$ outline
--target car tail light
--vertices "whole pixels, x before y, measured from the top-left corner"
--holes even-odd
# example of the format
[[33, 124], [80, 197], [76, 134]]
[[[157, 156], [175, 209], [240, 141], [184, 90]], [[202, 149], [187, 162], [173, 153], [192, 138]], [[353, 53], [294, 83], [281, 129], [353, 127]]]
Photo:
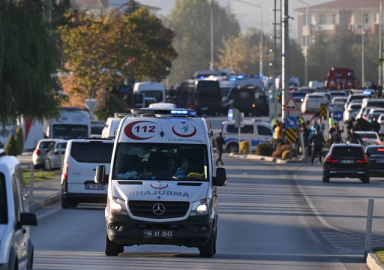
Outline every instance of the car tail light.
[[52, 153], [55, 155], [59, 155], [59, 151], [57, 150], [56, 150]]
[[332, 159], [331, 155], [330, 157], [329, 155], [326, 160], [328, 162], [338, 162], [338, 159]]
[[68, 172], [69, 166], [68, 162], [66, 160], [63, 172], [63, 179], [66, 180], [67, 180], [68, 176]]
[[367, 163], [368, 161], [367, 155], [366, 157], [365, 155], [364, 159], [360, 160], [355, 160], [359, 163]]
[[376, 144], [378, 145], [382, 145], [381, 141], [377, 141]]
[[369, 137], [364, 137], [361, 139], [367, 140], [368, 138]]
[[367, 116], [364, 116], [363, 119], [366, 120], [367, 118]]
[[350, 113], [353, 111], [351, 110], [346, 111], [349, 113]]
[[379, 148], [378, 151], [380, 152], [384, 152], [384, 148]]
[[36, 155], [40, 155], [41, 153], [42, 152], [38, 149], [36, 149], [35, 152]]

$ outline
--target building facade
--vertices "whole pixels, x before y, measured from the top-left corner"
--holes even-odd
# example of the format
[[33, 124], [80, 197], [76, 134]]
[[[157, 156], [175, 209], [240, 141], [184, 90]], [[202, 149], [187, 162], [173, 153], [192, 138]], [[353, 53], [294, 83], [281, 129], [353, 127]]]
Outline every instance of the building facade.
[[380, 0], [338, 0], [311, 6], [308, 7], [308, 24], [306, 20], [306, 8], [296, 9], [298, 26], [297, 39], [305, 54], [308, 48], [314, 40], [315, 32], [322, 31], [329, 35], [335, 35], [343, 31], [350, 30], [358, 34], [362, 34], [363, 32], [368, 35], [378, 35], [380, 19]]

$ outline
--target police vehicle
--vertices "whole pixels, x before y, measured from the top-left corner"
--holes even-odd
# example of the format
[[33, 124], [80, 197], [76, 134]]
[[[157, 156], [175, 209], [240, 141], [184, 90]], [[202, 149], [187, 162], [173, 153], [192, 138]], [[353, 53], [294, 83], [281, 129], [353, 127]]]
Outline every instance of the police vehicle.
[[107, 256], [116, 256], [124, 251], [124, 246], [151, 244], [174, 245], [200, 248], [200, 257], [212, 257], [216, 252], [217, 227], [218, 217], [217, 207], [218, 203], [218, 186], [226, 185], [226, 172], [224, 168], [215, 168], [213, 157], [213, 149], [210, 139], [212, 133], [209, 129], [205, 119], [195, 117], [196, 111], [189, 109], [170, 109], [148, 108], [132, 110], [133, 116], [124, 118], [120, 124], [116, 136], [109, 175], [106, 175], [106, 167], [101, 165], [96, 168], [95, 183], [100, 184], [108, 184], [107, 206], [105, 210], [106, 230], [106, 237], [105, 252]]

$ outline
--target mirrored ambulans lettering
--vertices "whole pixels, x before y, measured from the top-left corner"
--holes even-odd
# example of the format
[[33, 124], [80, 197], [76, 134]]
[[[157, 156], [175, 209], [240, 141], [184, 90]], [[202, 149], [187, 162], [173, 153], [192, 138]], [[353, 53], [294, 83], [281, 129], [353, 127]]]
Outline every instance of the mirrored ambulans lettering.
[[189, 199], [189, 194], [185, 192], [167, 191], [131, 191], [129, 194], [130, 197], [144, 195], [162, 195], [173, 196], [184, 197], [188, 197]]

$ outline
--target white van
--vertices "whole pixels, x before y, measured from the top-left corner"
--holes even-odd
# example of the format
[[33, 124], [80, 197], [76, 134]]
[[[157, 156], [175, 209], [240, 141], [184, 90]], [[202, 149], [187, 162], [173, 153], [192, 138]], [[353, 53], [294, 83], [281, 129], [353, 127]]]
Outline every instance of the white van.
[[90, 124], [89, 113], [78, 108], [61, 108], [59, 117], [53, 118], [47, 123], [45, 123], [45, 131], [47, 138], [63, 139], [65, 140], [74, 139], [89, 138], [91, 133]]
[[362, 102], [362, 108], [370, 107], [375, 108], [384, 108], [384, 99], [378, 99], [368, 98], [364, 98]]
[[[257, 119], [253, 119], [252, 121], [243, 121], [244, 125], [240, 131], [241, 135], [240, 136], [241, 141], [246, 141], [251, 142], [251, 150], [256, 150], [257, 145], [261, 143], [268, 143], [271, 141], [272, 137], [271, 125], [270, 124]], [[226, 121], [222, 123], [222, 128], [221, 132], [226, 144], [226, 150], [230, 153], [236, 153], [239, 151], [238, 134], [238, 128], [235, 127], [235, 123], [231, 121]]]
[[145, 95], [144, 99], [149, 98], [156, 98], [156, 102], [161, 103], [165, 102], [166, 101], [166, 97], [164, 84], [160, 83], [152, 82], [141, 82], [139, 83], [135, 83], [133, 89], [134, 93], [140, 93]]
[[116, 256], [124, 251], [124, 246], [151, 244], [157, 244], [198, 247], [202, 257], [212, 257], [216, 252], [218, 212], [217, 213], [218, 197], [217, 186], [222, 186], [226, 184], [226, 173], [224, 168], [215, 168], [213, 157], [213, 148], [210, 141], [211, 133], [207, 126], [206, 120], [202, 118], [195, 118], [196, 111], [185, 109], [155, 109], [132, 109], [134, 117], [125, 117], [120, 124], [115, 142], [111, 165], [111, 173], [107, 175], [105, 166], [97, 166], [95, 180], [97, 184], [108, 184], [108, 199], [105, 213], [106, 225], [106, 241], [105, 252], [107, 256]]
[[4, 150], [0, 148], [0, 269], [33, 269], [33, 259], [34, 247], [31, 238], [31, 234], [30, 225], [37, 225], [37, 219], [35, 213], [28, 213], [28, 206], [22, 170], [20, 163], [15, 157], [8, 156], [4, 156]]
[[61, 179], [62, 199], [61, 201], [63, 210], [72, 207], [76, 207], [78, 203], [87, 202], [98, 202], [105, 203], [107, 199], [107, 186], [95, 184], [94, 179], [96, 168], [99, 164], [105, 166], [106, 171], [108, 174], [110, 165], [114, 140], [88, 139], [77, 139], [68, 141], [64, 159], [64, 167]]
[[103, 129], [102, 133], [101, 138], [115, 138], [116, 132], [117, 129], [121, 121], [121, 118], [113, 117], [109, 117], [105, 123], [105, 127]]

